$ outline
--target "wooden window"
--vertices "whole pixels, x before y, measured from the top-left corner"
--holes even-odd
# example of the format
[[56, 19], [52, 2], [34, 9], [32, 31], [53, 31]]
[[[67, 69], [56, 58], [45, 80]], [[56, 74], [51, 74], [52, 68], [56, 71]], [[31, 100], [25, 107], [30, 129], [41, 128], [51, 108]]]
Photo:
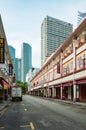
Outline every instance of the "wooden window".
[[58, 61], [57, 66], [57, 73], [60, 73], [60, 63]]

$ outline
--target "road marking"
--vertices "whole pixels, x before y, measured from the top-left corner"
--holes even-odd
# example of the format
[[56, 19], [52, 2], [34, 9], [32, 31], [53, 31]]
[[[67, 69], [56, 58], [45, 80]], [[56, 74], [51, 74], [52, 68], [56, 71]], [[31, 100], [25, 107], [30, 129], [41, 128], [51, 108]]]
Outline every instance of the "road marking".
[[34, 126], [32, 122], [30, 122], [31, 129], [34, 130], [35, 130]]
[[23, 127], [22, 128], [30, 126], [31, 125], [22, 125], [19, 127]]
[[26, 111], [27, 111], [27, 109], [23, 109]]
[[4, 129], [4, 127], [0, 127], [0, 129]]
[[72, 108], [70, 106], [66, 106], [66, 108]]
[[32, 122], [28, 123], [30, 124], [26, 124], [19, 126], [23, 128], [27, 127], [31, 127], [31, 130], [35, 130], [34, 126]]

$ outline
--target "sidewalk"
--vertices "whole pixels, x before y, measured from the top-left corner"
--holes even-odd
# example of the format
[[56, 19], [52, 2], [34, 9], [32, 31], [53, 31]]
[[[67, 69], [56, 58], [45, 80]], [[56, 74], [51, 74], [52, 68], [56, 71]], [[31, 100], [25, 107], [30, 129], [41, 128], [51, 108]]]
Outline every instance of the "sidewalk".
[[82, 102], [76, 102], [65, 100], [56, 99], [50, 98], [45, 98], [43, 99], [49, 100], [63, 104], [65, 104], [75, 105], [79, 106], [86, 107], [86, 103]]
[[4, 101], [0, 103], [0, 113], [6, 106], [7, 108], [7, 106], [10, 101], [8, 100], [9, 101]]

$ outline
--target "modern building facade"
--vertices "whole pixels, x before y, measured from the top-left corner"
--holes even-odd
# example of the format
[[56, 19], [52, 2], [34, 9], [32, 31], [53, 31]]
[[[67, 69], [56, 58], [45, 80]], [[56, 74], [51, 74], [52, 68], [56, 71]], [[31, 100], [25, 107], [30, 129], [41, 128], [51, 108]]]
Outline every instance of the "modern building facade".
[[21, 50], [21, 81], [24, 82], [26, 81], [26, 75], [30, 68], [31, 70], [32, 66], [32, 47], [27, 43], [22, 43]]
[[16, 80], [18, 80], [18, 72], [19, 74], [18, 65], [19, 59], [17, 58], [15, 58], [15, 70]]
[[41, 26], [41, 65], [43, 65], [47, 58], [61, 45], [67, 38], [72, 32], [73, 30], [73, 25], [69, 23], [65, 22], [55, 18], [53, 18], [49, 16], [47, 16], [44, 20]]
[[14, 69], [14, 74], [15, 72], [15, 48], [10, 45], [8, 46], [9, 48], [9, 50], [11, 57]]
[[30, 89], [30, 79], [31, 81], [33, 77], [37, 74], [40, 69], [38, 68], [31, 68], [26, 75], [26, 81], [28, 84], [28, 92]]
[[10, 44], [8, 47], [9, 47], [10, 54], [11, 56], [14, 69], [14, 73], [16, 77], [16, 80], [20, 80], [21, 78], [19, 76], [21, 71], [20, 70], [21, 65], [20, 67], [19, 64], [19, 59], [15, 57], [15, 51], [16, 53], [14, 46], [13, 48]]
[[86, 12], [83, 13], [83, 12], [78, 11], [78, 16], [77, 25], [79, 26], [81, 23], [86, 17]]
[[18, 80], [21, 81], [21, 59], [18, 59]]
[[53, 54], [48, 61], [44, 64], [39, 72], [33, 78], [30, 82], [30, 86], [31, 86], [29, 93], [33, 95], [41, 96], [41, 95], [45, 97], [55, 98], [63, 100], [70, 100], [74, 102], [86, 102], [86, 19], [85, 19], [66, 40]]

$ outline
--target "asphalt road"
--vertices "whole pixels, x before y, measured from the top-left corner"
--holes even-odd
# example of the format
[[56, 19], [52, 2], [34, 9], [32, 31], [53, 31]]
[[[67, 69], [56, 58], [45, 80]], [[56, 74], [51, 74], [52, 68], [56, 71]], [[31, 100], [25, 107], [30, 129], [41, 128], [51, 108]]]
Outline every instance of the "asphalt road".
[[84, 109], [80, 106], [71, 105], [58, 103], [59, 102], [53, 102], [48, 100], [37, 98], [39, 97], [34, 97], [26, 95], [25, 95], [22, 102], [10, 102], [10, 103], [7, 108], [2, 111], [2, 115], [0, 118], [0, 130], [2, 129], [5, 130], [86, 130], [86, 109]]

